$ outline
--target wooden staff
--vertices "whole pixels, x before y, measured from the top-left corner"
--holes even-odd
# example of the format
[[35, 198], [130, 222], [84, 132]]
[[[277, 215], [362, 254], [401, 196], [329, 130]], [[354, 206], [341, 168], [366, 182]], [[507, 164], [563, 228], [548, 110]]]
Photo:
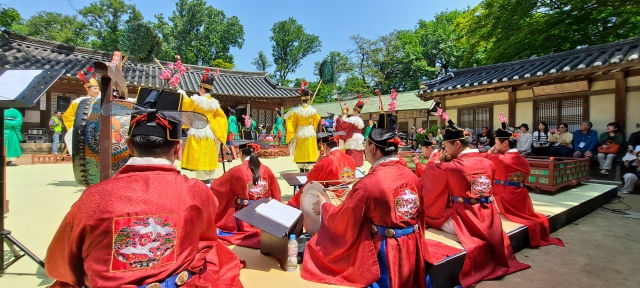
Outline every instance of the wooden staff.
[[319, 82], [318, 86], [315, 91], [313, 96], [309, 104], [313, 103], [313, 99], [314, 100], [319, 89], [322, 84], [322, 78]]

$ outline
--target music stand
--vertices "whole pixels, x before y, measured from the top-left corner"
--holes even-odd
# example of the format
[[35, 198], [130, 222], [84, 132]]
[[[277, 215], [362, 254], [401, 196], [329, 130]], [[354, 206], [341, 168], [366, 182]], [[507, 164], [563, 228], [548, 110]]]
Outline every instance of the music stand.
[[[12, 236], [10, 231], [5, 229], [4, 224], [4, 220], [6, 197], [6, 155], [4, 143], [4, 112], [5, 108], [25, 107], [32, 107], [40, 98], [57, 80], [64, 73], [64, 69], [22, 70], [16, 70], [0, 69], [0, 115], [3, 121], [0, 124], [0, 148], [2, 151], [0, 158], [0, 162], [2, 166], [0, 170], [0, 201], [0, 240], [1, 238], [0, 247], [0, 275], [4, 274], [7, 268], [8, 268], [24, 256], [28, 256], [40, 266], [44, 268], [44, 262], [18, 241]], [[4, 244], [5, 242], [13, 254], [14, 258], [6, 263], [4, 261]], [[21, 254], [18, 249], [25, 253]]]

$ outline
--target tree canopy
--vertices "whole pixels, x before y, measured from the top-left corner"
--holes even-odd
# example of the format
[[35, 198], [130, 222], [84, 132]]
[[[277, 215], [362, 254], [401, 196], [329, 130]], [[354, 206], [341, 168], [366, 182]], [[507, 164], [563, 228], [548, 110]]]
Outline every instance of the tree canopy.
[[304, 27], [293, 18], [288, 18], [287, 20], [276, 22], [271, 29], [273, 35], [269, 38], [272, 42], [272, 55], [275, 66], [275, 80], [282, 85], [283, 81], [290, 73], [294, 73], [301, 65], [301, 61], [309, 55], [319, 52], [321, 49], [321, 41], [317, 35], [306, 33]]

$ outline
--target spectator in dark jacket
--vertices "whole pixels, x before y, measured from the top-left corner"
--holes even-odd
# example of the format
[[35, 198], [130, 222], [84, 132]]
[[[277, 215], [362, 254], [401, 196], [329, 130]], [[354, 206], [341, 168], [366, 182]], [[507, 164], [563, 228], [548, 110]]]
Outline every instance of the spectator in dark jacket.
[[[601, 134], [598, 140], [597, 147], [601, 147], [605, 150], [609, 150], [605, 152], [598, 152], [598, 160], [600, 165], [601, 173], [607, 175], [611, 169], [612, 163], [616, 156], [620, 151], [624, 143], [624, 137], [619, 131], [620, 126], [617, 122], [612, 122], [607, 125], [607, 131]], [[618, 149], [612, 149], [616, 151], [610, 151], [609, 146], [617, 144], [619, 145]]]
[[593, 123], [589, 121], [583, 121], [580, 126], [580, 130], [576, 130], [573, 134], [573, 144], [574, 152], [573, 156], [576, 158], [588, 158], [592, 157], [596, 147], [598, 140], [598, 135], [596, 130], [592, 130]]
[[624, 161], [624, 165], [629, 168], [629, 163], [630, 161], [634, 161], [636, 158], [636, 153], [640, 151], [640, 123], [636, 123], [636, 127], [638, 130], [637, 132], [631, 133], [628, 140], [626, 144], [627, 145], [626, 149], [627, 153], [622, 159]]

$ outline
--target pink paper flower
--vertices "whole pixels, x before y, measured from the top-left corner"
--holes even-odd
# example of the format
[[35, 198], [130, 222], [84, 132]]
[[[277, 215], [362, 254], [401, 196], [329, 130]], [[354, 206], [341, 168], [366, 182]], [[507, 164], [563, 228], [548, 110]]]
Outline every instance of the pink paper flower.
[[502, 123], [503, 122], [507, 122], [507, 118], [505, 116], [504, 118], [503, 112], [501, 112], [499, 113], [499, 117]]
[[169, 80], [171, 77], [171, 71], [169, 70], [164, 70], [160, 76], [158, 77], [164, 80]]
[[390, 97], [392, 100], [396, 100], [397, 98], [397, 94], [398, 94], [394, 88], [391, 89], [391, 93]]
[[392, 112], [396, 110], [396, 105], [395, 101], [393, 101], [389, 103], [389, 112]]
[[449, 116], [448, 116], [447, 112], [443, 112], [442, 114], [442, 118], [444, 121], [448, 121], [449, 120]]
[[242, 116], [244, 119], [245, 127], [249, 128], [251, 125], [251, 119], [250, 121], [249, 116], [245, 115], [242, 115]]
[[173, 63], [169, 63], [168, 65], [167, 63], [167, 67], [170, 69], [173, 69], [174, 68], [174, 64]]
[[441, 116], [443, 112], [443, 110], [439, 107], [438, 106], [436, 113], [438, 116]]

